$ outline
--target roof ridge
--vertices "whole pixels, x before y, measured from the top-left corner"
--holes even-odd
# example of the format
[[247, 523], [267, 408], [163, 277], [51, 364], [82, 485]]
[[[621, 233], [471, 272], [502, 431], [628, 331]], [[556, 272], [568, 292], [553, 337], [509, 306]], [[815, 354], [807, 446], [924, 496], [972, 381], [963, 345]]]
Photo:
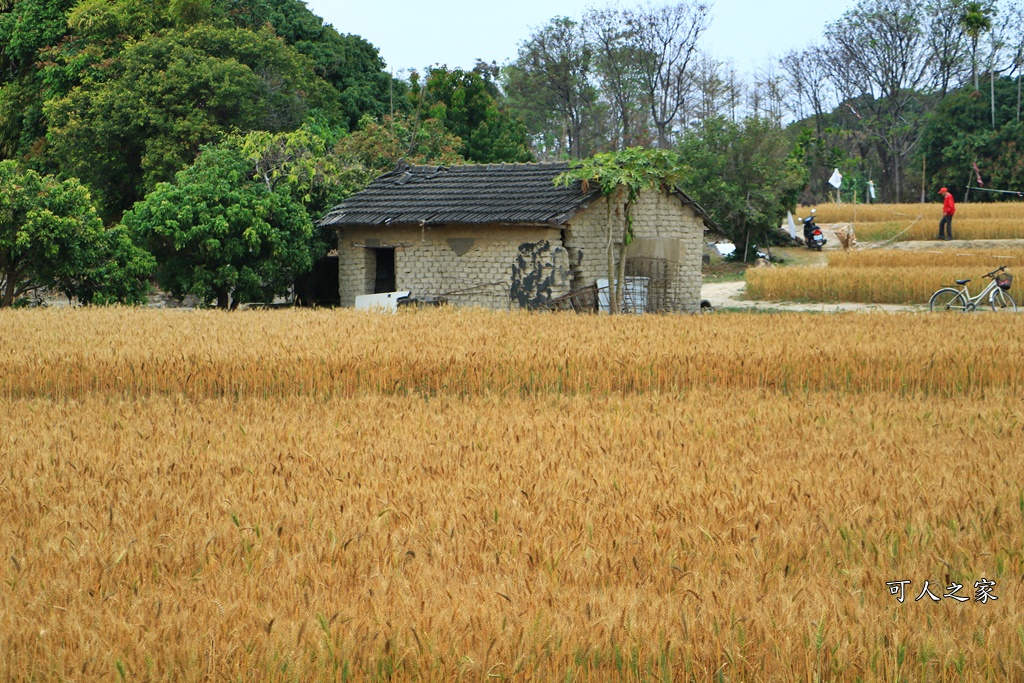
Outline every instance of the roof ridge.
[[565, 169], [569, 167], [569, 162], [563, 161], [547, 162], [511, 162], [489, 163], [475, 163], [453, 164], [449, 166], [427, 166], [419, 165], [413, 166], [408, 169], [413, 172], [434, 172], [438, 170], [457, 171], [468, 171], [523, 170]]

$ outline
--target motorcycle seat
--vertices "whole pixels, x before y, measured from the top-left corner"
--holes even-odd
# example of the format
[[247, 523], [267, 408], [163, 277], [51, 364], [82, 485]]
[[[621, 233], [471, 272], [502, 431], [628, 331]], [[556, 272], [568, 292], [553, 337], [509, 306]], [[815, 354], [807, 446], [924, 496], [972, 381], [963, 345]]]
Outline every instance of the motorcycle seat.
[[971, 281], [970, 279], [965, 279], [963, 280], [956, 280], [955, 282], [960, 285], [965, 285]]

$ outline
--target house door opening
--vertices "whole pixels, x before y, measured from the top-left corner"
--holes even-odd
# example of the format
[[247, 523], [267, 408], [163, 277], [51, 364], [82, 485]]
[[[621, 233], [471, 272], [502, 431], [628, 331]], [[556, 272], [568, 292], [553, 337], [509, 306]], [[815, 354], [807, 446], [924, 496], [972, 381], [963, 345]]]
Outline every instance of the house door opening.
[[395, 248], [373, 248], [375, 255], [375, 274], [374, 293], [384, 293], [396, 291]]

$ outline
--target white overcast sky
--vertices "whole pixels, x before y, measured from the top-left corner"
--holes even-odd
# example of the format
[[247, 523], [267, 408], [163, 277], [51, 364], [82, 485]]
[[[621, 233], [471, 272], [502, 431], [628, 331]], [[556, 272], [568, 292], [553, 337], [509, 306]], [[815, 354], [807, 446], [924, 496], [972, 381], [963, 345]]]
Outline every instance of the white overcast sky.
[[[306, 0], [310, 9], [341, 32], [360, 35], [378, 48], [389, 69], [395, 72], [437, 64], [446, 64], [450, 67], [471, 68], [477, 58], [504, 64], [516, 56], [518, 45], [530, 35], [531, 28], [544, 25], [553, 17], [563, 15], [578, 19], [587, 7], [614, 4], [627, 7], [636, 4], [627, 0], [617, 3], [556, 0], [478, 0], [471, 2], [448, 0], [393, 0], [378, 3], [371, 0]], [[780, 56], [790, 49], [800, 49], [817, 40], [825, 26], [855, 4], [853, 0], [785, 0], [778, 2], [763, 0], [715, 0], [712, 5], [712, 24], [699, 46], [720, 60], [731, 60], [739, 72], [748, 74], [767, 65], [772, 57]]]

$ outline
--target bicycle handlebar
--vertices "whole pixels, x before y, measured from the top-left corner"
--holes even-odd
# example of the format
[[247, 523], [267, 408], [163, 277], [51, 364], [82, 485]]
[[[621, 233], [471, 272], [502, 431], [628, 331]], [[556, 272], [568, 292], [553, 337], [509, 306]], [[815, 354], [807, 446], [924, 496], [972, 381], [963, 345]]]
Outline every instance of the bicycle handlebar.
[[992, 278], [997, 274], [1005, 270], [1008, 266], [1004, 265], [988, 274], [984, 275], [983, 278]]

